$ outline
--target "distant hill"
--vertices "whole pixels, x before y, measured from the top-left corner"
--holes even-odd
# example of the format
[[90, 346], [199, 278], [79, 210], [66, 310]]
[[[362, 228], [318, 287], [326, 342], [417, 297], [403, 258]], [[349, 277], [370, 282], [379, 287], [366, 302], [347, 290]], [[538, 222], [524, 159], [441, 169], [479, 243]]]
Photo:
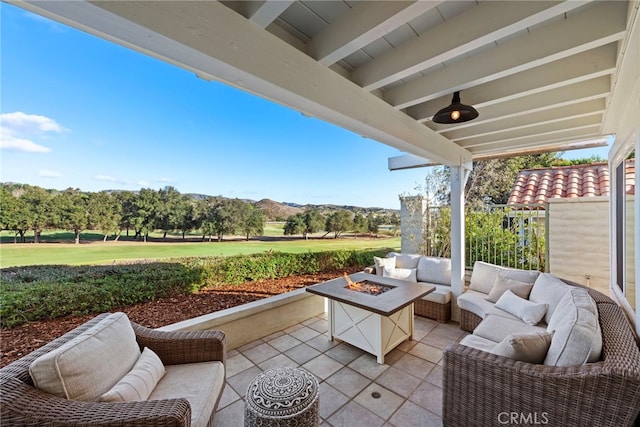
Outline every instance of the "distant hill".
[[291, 206], [287, 204], [283, 203], [276, 202], [272, 200], [268, 199], [263, 199], [257, 202], [253, 202], [254, 206], [264, 211], [268, 219], [272, 221], [279, 220], [286, 220], [289, 216], [294, 215], [298, 213], [304, 212], [304, 208], [300, 207]]

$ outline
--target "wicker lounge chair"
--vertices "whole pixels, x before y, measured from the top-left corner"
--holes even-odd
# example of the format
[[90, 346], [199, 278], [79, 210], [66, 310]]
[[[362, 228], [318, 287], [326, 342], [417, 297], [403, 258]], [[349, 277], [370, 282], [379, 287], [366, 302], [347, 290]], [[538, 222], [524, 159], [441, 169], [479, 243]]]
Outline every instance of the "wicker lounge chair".
[[[5, 367], [0, 370], [0, 401], [1, 407], [0, 424], [8, 426], [31, 425], [61, 426], [65, 425], [86, 426], [189, 426], [191, 421], [191, 406], [185, 398], [117, 403], [92, 402], [69, 400], [53, 396], [35, 388], [29, 373], [29, 366], [39, 356], [55, 349], [95, 325], [109, 313], [98, 316], [64, 335]], [[136, 335], [136, 339], [140, 347], [149, 347], [159, 356], [164, 365], [174, 365], [212, 361], [225, 361], [225, 335], [220, 331], [176, 332], [161, 332], [146, 328], [131, 322]], [[214, 410], [209, 421], [213, 420]]]

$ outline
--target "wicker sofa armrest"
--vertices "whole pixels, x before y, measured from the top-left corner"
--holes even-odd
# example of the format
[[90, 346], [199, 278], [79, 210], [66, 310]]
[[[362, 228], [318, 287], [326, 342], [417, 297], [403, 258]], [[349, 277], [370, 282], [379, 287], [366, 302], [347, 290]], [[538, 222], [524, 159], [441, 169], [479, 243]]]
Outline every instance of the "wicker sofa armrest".
[[191, 409], [186, 399], [174, 399], [118, 403], [85, 402], [63, 399], [40, 391], [22, 382], [18, 378], [4, 376], [2, 380], [2, 391], [0, 398], [2, 409], [0, 416], [0, 425], [15, 426], [39, 425], [50, 426], [128, 426], [157, 426], [178, 427], [190, 425]]
[[140, 348], [148, 347], [156, 353], [165, 365], [171, 365], [212, 361], [226, 362], [226, 337], [223, 331], [176, 331], [172, 332], [156, 330], [144, 327], [131, 321]]
[[629, 376], [608, 367], [605, 362], [601, 362], [569, 367], [556, 367], [520, 362], [455, 343], [446, 349], [444, 355], [443, 394], [443, 419], [446, 426], [501, 425], [512, 421], [511, 417], [516, 417], [520, 424], [543, 424], [563, 426], [632, 426], [637, 416], [640, 403], [640, 384], [637, 377]]

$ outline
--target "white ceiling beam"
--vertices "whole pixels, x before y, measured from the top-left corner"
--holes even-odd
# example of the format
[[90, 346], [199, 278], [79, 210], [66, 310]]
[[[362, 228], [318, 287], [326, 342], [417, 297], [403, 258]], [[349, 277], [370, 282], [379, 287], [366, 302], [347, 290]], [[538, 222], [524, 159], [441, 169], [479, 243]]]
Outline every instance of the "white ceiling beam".
[[247, 18], [262, 28], [265, 28], [281, 15], [295, 0], [266, 0], [262, 3], [256, 2], [247, 2]]
[[503, 44], [486, 50], [465, 60], [458, 61], [452, 65], [383, 92], [384, 99], [397, 108], [404, 108], [477, 85], [542, 65], [622, 39], [626, 29], [626, 2], [605, 2], [593, 4], [561, 21], [556, 21]]
[[[573, 109], [578, 103], [577, 108], [586, 108], [581, 104], [586, 104], [590, 101], [604, 98], [611, 92], [611, 76], [603, 76], [598, 78], [565, 86], [560, 88], [535, 94], [501, 103], [480, 108], [480, 114], [479, 118], [455, 126], [440, 124], [433, 122], [428, 122], [429, 127], [448, 137], [451, 135], [451, 131], [457, 131], [472, 128], [474, 133], [478, 127], [490, 125], [495, 126], [496, 122], [515, 117], [527, 116], [525, 120], [532, 114], [547, 110], [568, 106]], [[496, 124], [501, 127], [503, 122]]]
[[[540, 93], [600, 77], [611, 75], [616, 69], [617, 43], [610, 44], [559, 60], [552, 63], [537, 67], [464, 90], [461, 94], [463, 102], [481, 108]], [[451, 94], [409, 108], [405, 111], [411, 116], [422, 122], [430, 121], [435, 112], [449, 104], [451, 100]]]
[[595, 126], [601, 126], [602, 113], [599, 113], [577, 118], [578, 119], [571, 118], [551, 123], [536, 124], [530, 127], [503, 131], [495, 134], [470, 138], [464, 140], [459, 143], [459, 145], [468, 149], [475, 147], [486, 145], [493, 145], [501, 143], [512, 143], [516, 144], [519, 140], [526, 140], [538, 138], [543, 139], [545, 135], [553, 135], [571, 130], [578, 130]]
[[388, 158], [388, 169], [391, 171], [402, 170], [425, 167], [435, 165], [435, 163], [431, 160], [409, 154], [404, 155], [396, 156]]
[[[575, 141], [594, 140], [604, 137], [599, 133], [599, 125], [594, 125], [576, 129], [568, 129], [546, 135], [532, 136], [527, 138], [523, 138], [518, 141], [501, 141], [491, 145], [469, 148], [473, 154], [474, 159], [489, 155], [507, 155], [511, 153], [517, 155], [528, 149], [538, 150], [552, 146], [556, 148], [552, 151], [562, 151], [568, 149], [575, 149], [574, 145]], [[594, 146], [601, 146], [607, 144], [594, 144]], [[552, 150], [543, 150], [547, 152]]]
[[602, 147], [606, 147], [609, 143], [610, 136], [602, 136], [595, 132], [587, 133], [580, 132], [570, 139], [564, 138], [559, 139], [555, 138], [550, 140], [539, 140], [533, 143], [530, 142], [513, 147], [501, 147], [490, 150], [490, 149], [475, 152], [473, 156], [474, 160], [484, 160], [501, 157], [507, 157], [516, 155], [535, 154], [550, 152], [566, 151], [589, 148]]
[[526, 1], [512, 2], [484, 2], [423, 34], [384, 54], [354, 71], [350, 79], [368, 90], [373, 90], [460, 56], [512, 34], [578, 7], [586, 3], [578, 1]]
[[404, 24], [441, 4], [444, 0], [437, 1], [378, 1], [357, 3], [353, 8], [325, 28], [308, 43], [306, 51], [309, 55], [325, 65], [333, 64], [391, 32]]
[[471, 153], [417, 122], [405, 114], [390, 107], [387, 103], [356, 85], [218, 2], [165, 2], [149, 1], [127, 2], [98, 1], [94, 2], [64, 1], [48, 2], [15, 3], [22, 7], [162, 59], [198, 73], [243, 89], [292, 108], [310, 116], [316, 117], [403, 151], [448, 165], [457, 165], [470, 161]]
[[586, 116], [596, 114], [601, 114], [605, 111], [606, 105], [604, 97], [580, 103], [561, 106], [554, 108], [541, 110], [524, 115], [514, 116], [500, 120], [462, 129], [454, 129], [441, 133], [446, 137], [459, 143], [464, 140], [486, 136], [500, 134], [507, 131], [537, 127], [543, 124], [548, 124]]

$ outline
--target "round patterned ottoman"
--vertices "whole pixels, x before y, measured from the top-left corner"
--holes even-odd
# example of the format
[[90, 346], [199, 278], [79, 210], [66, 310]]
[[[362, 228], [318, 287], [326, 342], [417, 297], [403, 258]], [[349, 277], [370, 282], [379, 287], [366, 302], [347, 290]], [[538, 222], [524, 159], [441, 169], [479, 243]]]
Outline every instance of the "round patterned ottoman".
[[313, 375], [302, 369], [285, 367], [268, 370], [257, 376], [249, 385], [247, 390], [244, 423], [245, 427], [257, 427], [270, 426], [285, 427], [318, 426], [319, 421], [318, 406], [319, 402], [318, 389], [318, 381]]

